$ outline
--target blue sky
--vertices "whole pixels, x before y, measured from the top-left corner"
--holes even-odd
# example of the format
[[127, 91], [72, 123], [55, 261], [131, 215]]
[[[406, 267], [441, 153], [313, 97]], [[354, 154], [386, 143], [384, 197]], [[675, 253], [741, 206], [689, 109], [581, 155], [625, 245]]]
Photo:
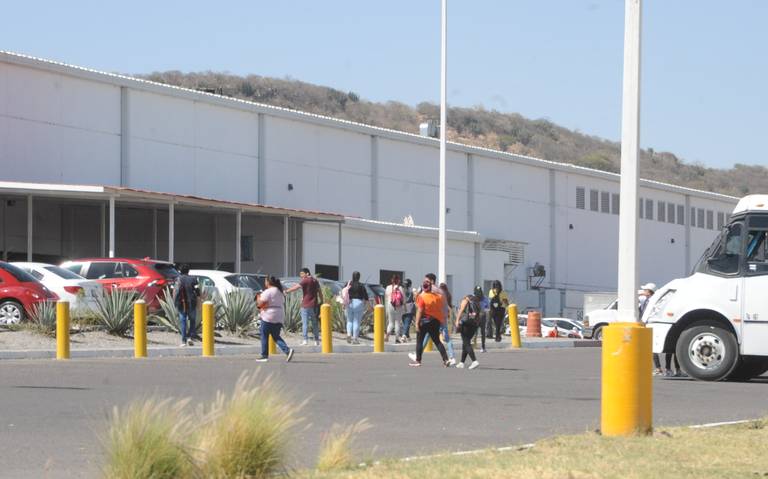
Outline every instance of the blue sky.
[[[293, 78], [356, 92], [373, 101], [398, 100], [412, 105], [425, 100], [437, 102], [439, 93], [439, 0], [389, 0], [385, 1], [307, 0], [132, 1], [122, 2], [73, 0], [66, 2], [28, 0], [4, 4], [0, 48], [113, 72], [138, 73], [172, 69], [186, 71], [210, 70]], [[624, 0], [449, 0], [449, 104], [460, 106], [476, 106], [519, 113], [532, 118], [544, 118], [582, 132], [617, 141], [620, 135], [621, 82]], [[645, 0], [643, 34], [642, 145], [715, 167], [730, 167], [735, 163], [762, 164], [764, 160], [765, 113], [768, 108], [768, 55], [763, 51], [768, 43], [768, 2], [763, 0]]]

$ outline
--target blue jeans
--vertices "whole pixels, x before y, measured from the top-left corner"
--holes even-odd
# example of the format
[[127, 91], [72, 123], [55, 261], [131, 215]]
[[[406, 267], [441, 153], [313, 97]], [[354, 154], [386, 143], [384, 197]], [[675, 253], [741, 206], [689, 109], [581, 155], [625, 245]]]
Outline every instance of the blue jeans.
[[310, 308], [301, 308], [302, 329], [303, 339], [306, 341], [308, 338], [308, 322], [311, 321], [315, 340], [318, 341], [320, 340], [318, 324], [318, 320], [314, 306]]
[[186, 343], [188, 338], [187, 329], [187, 321], [190, 319], [188, 313], [182, 311], [178, 311], [179, 319], [180, 332], [182, 339], [182, 343]]
[[402, 317], [403, 321], [403, 335], [407, 337], [408, 338], [410, 338], [409, 332], [411, 324], [414, 318], [414, 313], [404, 313]]
[[350, 303], [347, 308], [346, 314], [347, 318], [346, 330], [348, 336], [352, 336], [354, 339], [358, 339], [359, 333], [360, 323], [362, 319], [364, 311], [364, 304], [362, 300], [358, 299], [351, 299]]
[[[448, 357], [452, 359], [454, 358], [454, 350], [449, 334], [448, 328], [447, 324], [441, 324], [439, 329], [440, 333], [443, 337], [443, 342], [445, 343], [445, 347], [448, 353]], [[428, 336], [424, 338], [422, 347], [426, 347], [427, 343], [430, 337]]]
[[288, 354], [290, 349], [280, 335], [281, 330], [283, 325], [279, 323], [270, 323], [265, 321], [261, 321], [260, 325], [261, 345], [262, 357], [268, 357], [269, 354], [268, 339], [270, 335], [283, 353]]

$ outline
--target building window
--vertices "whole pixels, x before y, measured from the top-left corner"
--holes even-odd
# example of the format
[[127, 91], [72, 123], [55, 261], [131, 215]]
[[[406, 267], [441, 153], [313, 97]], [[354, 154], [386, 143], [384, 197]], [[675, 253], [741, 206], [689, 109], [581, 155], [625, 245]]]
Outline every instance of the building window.
[[315, 264], [315, 273], [318, 277], [335, 281], [339, 281], [339, 269], [338, 265], [333, 265]]
[[668, 202], [667, 207], [667, 222], [673, 224], [675, 223], [675, 217], [676, 209], [674, 204]]
[[241, 261], [249, 262], [254, 261], [253, 249], [254, 237], [252, 236], [241, 236]]
[[577, 187], [576, 190], [576, 208], [579, 209], [585, 209], [585, 188], [583, 187]]
[[714, 229], [714, 212], [711, 210], [707, 210], [706, 213], [707, 229], [712, 230]]
[[598, 199], [599, 193], [597, 190], [590, 190], [590, 210], [593, 211], [599, 211]]
[[601, 199], [600, 197], [601, 202], [600, 206], [602, 214], [603, 213], [610, 213], [610, 193], [608, 192], [601, 192]]
[[391, 284], [392, 276], [397, 275], [403, 282], [404, 278], [404, 272], [395, 270], [380, 270], [379, 284], [385, 286]]
[[653, 200], [649, 199], [646, 199], [645, 202], [646, 203], [645, 207], [646, 219], [651, 220], [653, 220], [654, 216], [653, 204]]
[[618, 194], [612, 194], [611, 207], [612, 205], [612, 214], [617, 215], [619, 214], [620, 210], [620, 195]]
[[696, 219], [697, 217], [696, 212], [696, 208], [692, 207], [691, 209], [690, 216], [690, 226], [695, 227], [696, 225]]
[[657, 220], [660, 222], [666, 222], [666, 203], [660, 200], [657, 204]]
[[685, 207], [682, 205], [678, 205], [677, 208], [677, 223], [680, 225], [685, 225], [685, 216], [684, 218]]
[[643, 198], [640, 198], [639, 201], [639, 218], [644, 218], [644, 205], [645, 203]]
[[724, 227], [725, 219], [725, 214], [722, 212], [718, 212], [717, 215], [717, 229], [720, 230]]
[[700, 207], [697, 211], [697, 225], [698, 227], [703, 229], [705, 226], [704, 222], [705, 214], [705, 210], [701, 208]]

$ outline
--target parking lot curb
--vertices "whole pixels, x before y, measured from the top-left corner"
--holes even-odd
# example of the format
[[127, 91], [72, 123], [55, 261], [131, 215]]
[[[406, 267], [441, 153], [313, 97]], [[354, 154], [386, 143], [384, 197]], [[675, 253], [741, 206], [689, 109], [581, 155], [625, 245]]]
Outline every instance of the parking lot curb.
[[[600, 347], [601, 342], [592, 340], [539, 340], [537, 341], [524, 341], [521, 349], [515, 351], [522, 351], [528, 349], [555, 349], [589, 347]], [[110, 349], [71, 349], [71, 358], [76, 359], [113, 358], [132, 358], [134, 354], [134, 348], [114, 348]], [[199, 357], [202, 353], [201, 347], [197, 346], [189, 347], [148, 347], [148, 357], [152, 358], [163, 357]], [[53, 359], [57, 356], [55, 350], [14, 350], [0, 351], [0, 360], [37, 359]], [[216, 345], [216, 356], [256, 355], [261, 353], [260, 345], [227, 346], [223, 345]], [[354, 345], [346, 344], [334, 344], [333, 353], [373, 353], [373, 344]], [[412, 352], [415, 347], [413, 342], [404, 344], [385, 344], [385, 353], [401, 353]], [[293, 346], [297, 353], [306, 354], [321, 354], [321, 346]], [[509, 343], [500, 343], [490, 342], [485, 345], [488, 350], [511, 350]], [[454, 342], [454, 348], [461, 348], [460, 343]]]

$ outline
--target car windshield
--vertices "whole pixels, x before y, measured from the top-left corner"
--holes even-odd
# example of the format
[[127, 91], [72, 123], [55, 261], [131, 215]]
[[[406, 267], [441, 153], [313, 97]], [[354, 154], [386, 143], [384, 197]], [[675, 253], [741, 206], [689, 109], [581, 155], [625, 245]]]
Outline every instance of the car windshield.
[[176, 278], [180, 274], [173, 264], [169, 263], [155, 263], [154, 266], [155, 270], [156, 270], [166, 278], [169, 279]]
[[12, 275], [17, 281], [22, 282], [31, 282], [35, 283], [38, 282], [33, 276], [20, 268], [16, 266], [6, 263], [0, 263], [0, 268]]
[[234, 286], [238, 287], [247, 288], [251, 289], [255, 291], [260, 291], [264, 289], [264, 285], [259, 281], [257, 277], [249, 275], [243, 274], [234, 274], [226, 276], [226, 280]]
[[53, 273], [61, 278], [71, 280], [77, 280], [86, 279], [81, 276], [69, 270], [56, 266], [45, 266], [44, 269], [52, 273]]

